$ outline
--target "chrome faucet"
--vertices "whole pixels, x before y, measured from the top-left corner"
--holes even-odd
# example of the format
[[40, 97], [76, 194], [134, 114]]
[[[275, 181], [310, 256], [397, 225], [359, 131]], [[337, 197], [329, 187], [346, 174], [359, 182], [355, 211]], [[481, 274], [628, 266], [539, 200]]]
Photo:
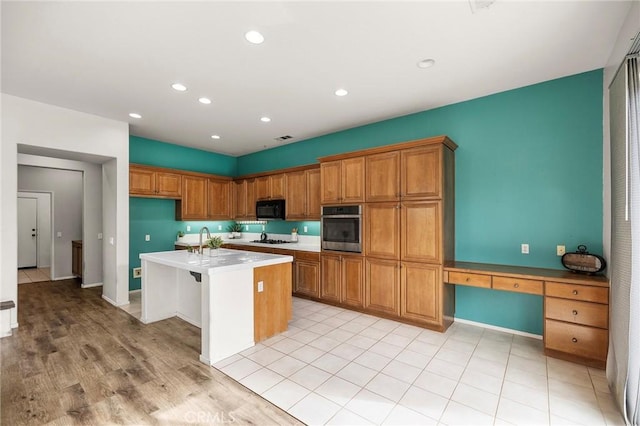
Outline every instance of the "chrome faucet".
[[198, 251], [201, 255], [203, 253], [202, 244], [202, 239], [203, 231], [207, 230], [206, 231], [207, 235], [207, 239], [211, 239], [211, 235], [209, 229], [205, 226], [203, 226], [199, 232], [199, 240]]

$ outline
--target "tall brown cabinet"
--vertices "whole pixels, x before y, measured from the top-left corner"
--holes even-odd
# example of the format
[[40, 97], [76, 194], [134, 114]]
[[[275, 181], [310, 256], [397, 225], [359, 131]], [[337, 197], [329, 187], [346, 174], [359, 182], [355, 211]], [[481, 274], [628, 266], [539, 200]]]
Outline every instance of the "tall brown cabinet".
[[[439, 330], [445, 330], [453, 320], [454, 288], [443, 281], [443, 262], [454, 258], [454, 152], [458, 145], [445, 136], [441, 136], [321, 158], [322, 203], [327, 205], [345, 202], [345, 198], [356, 204], [363, 204], [363, 249], [360, 272], [354, 273], [356, 262], [349, 263], [351, 273], [344, 273], [334, 252], [322, 251], [321, 285], [320, 299], [367, 312]], [[357, 202], [358, 197], [344, 197], [346, 184], [353, 184], [360, 188], [360, 182], [364, 183], [364, 202]], [[347, 289], [359, 288], [362, 283], [363, 292], [349, 292], [353, 295], [360, 295], [360, 300], [344, 297]], [[351, 166], [351, 176], [344, 180], [345, 164]], [[362, 164], [358, 176], [354, 175], [355, 164]], [[342, 196], [335, 195], [337, 187]]]

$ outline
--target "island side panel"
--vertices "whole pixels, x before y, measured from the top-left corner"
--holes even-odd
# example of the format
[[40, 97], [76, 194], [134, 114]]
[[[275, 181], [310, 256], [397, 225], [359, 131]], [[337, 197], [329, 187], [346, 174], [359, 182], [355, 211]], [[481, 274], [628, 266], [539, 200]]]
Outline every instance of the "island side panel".
[[292, 302], [292, 263], [284, 263], [268, 266], [254, 268], [254, 341], [259, 342], [287, 330]]
[[178, 294], [177, 307], [177, 316], [182, 319], [191, 324], [201, 328], [202, 324], [201, 309], [202, 303], [202, 286], [201, 282], [197, 282], [195, 278], [186, 270], [179, 269], [176, 271], [177, 279]]
[[246, 349], [254, 345], [253, 312], [253, 268], [224, 272], [213, 272], [208, 275], [202, 275], [202, 352], [199, 359], [204, 363], [210, 365]]
[[141, 293], [142, 297], [141, 302], [141, 321], [146, 324], [175, 316], [177, 312], [178, 289], [177, 282], [177, 268], [171, 267], [149, 261], [142, 259], [142, 274]]

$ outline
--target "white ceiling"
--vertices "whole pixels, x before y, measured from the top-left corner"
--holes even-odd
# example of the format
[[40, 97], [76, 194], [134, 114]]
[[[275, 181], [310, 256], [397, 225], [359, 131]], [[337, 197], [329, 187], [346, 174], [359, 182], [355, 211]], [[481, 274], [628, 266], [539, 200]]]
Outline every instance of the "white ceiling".
[[[231, 155], [241, 155], [280, 145], [274, 138], [291, 134], [290, 143], [377, 121], [416, 112], [569, 75], [604, 67], [631, 2], [605, 1], [526, 1], [498, 0], [485, 9], [472, 11], [470, 1], [386, 1], [128, 2], [13, 2], [2, 0], [2, 92], [130, 123], [131, 134]], [[258, 29], [267, 39], [260, 45], [252, 45], [244, 39], [245, 31]], [[415, 63], [426, 58], [436, 59], [435, 67], [420, 70]], [[175, 81], [187, 85], [188, 91], [180, 94], [169, 87]], [[201, 105], [197, 100], [201, 96], [212, 98], [212, 105]], [[334, 96], [336, 88], [348, 89], [348, 97]], [[129, 119], [129, 112], [140, 112], [142, 119]], [[273, 119], [269, 124], [259, 121], [265, 115]], [[222, 136], [217, 142], [210, 138], [212, 133]]]

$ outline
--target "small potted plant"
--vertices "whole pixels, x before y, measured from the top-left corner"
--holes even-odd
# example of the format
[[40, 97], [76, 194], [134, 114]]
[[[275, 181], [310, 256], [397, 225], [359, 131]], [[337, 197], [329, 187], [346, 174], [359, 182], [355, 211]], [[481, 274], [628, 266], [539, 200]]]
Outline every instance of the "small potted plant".
[[183, 231], [178, 231], [177, 234], [177, 240], [178, 242], [182, 242], [185, 235]]
[[219, 236], [214, 236], [206, 241], [206, 245], [209, 249], [209, 252], [210, 256], [217, 256], [218, 252], [217, 251], [224, 243], [223, 239]]
[[241, 238], [242, 236], [242, 225], [237, 223], [238, 222], [234, 222], [234, 223], [228, 226], [227, 229], [229, 232], [229, 238], [235, 238], [233, 239]]

